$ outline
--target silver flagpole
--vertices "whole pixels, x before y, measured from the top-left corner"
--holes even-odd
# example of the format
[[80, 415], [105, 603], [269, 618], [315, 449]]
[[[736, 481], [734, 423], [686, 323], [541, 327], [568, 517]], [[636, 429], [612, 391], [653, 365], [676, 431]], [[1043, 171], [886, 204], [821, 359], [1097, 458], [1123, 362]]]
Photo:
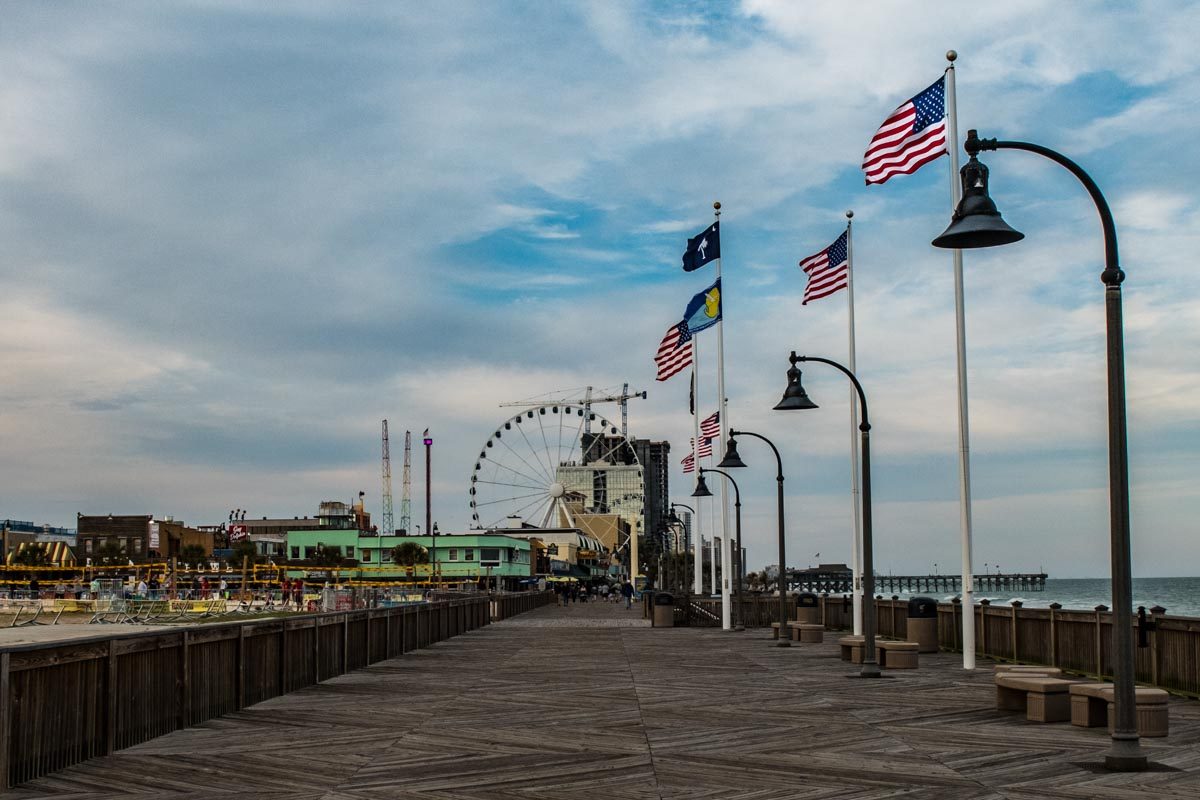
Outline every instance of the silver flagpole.
[[[969, 447], [968, 402], [962, 250], [954, 249], [953, 255], [957, 344], [958, 413], [959, 423], [960, 515], [962, 574], [962, 619], [963, 669], [975, 669], [975, 622], [973, 596], [972, 539]], [[960, 194], [955, 69], [956, 51], [950, 50], [946, 54], [949, 65], [946, 69], [946, 106], [952, 214], [960, 199]]]
[[[731, 573], [732, 555], [730, 547], [729, 524], [729, 508], [727, 482], [723, 479], [720, 483], [721, 523], [720, 551], [721, 561], [721, 606], [722, 630], [732, 631], [731, 584]], [[717, 326], [717, 384], [719, 424], [719, 442], [721, 457], [723, 457], [728, 426], [724, 376], [723, 322], [725, 305], [723, 296], [724, 288], [722, 283], [718, 305], [720, 317]], [[721, 214], [721, 202], [713, 202], [714, 214], [718, 222]], [[717, 258], [716, 263], [716, 271], [718, 282], [721, 277], [722, 258]]]
[[[854, 528], [851, 554], [853, 618], [853, 631], [856, 636], [862, 636], [863, 607], [861, 551], [862, 541], [861, 502], [860, 496], [858, 446], [859, 439], [858, 400], [855, 389], [850, 386], [850, 413], [852, 493]], [[849, 209], [846, 213], [847, 221], [847, 241], [848, 339], [848, 365], [851, 372], [857, 374], [856, 357], [854, 304], [854, 265], [852, 235], [852, 225], [853, 211]]]
[[[699, 372], [699, 356], [698, 335], [692, 335], [693, 354], [692, 373], [693, 385], [693, 411], [694, 433], [692, 445], [694, 485], [699, 478], [699, 456], [698, 452], [700, 419], [699, 412], [702, 407], [700, 400], [698, 372]], [[693, 515], [694, 590], [696, 595], [703, 595], [704, 591], [702, 527], [700, 523], [702, 516], [702, 503], [704, 498], [697, 497], [695, 513]]]

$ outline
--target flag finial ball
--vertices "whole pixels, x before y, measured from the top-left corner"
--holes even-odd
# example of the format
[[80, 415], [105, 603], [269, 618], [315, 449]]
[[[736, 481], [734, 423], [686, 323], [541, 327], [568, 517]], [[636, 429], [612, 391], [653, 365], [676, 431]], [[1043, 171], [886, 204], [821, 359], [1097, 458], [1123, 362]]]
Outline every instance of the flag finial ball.
[[954, 50], [948, 50], [946, 54], [947, 61], [953, 62], [957, 59], [958, 53]]
[[721, 209], [721, 202], [717, 201], [713, 203], [713, 207], [716, 211]]
[[853, 210], [846, 210], [845, 215], [848, 219], [852, 219], [854, 215], [854, 214]]

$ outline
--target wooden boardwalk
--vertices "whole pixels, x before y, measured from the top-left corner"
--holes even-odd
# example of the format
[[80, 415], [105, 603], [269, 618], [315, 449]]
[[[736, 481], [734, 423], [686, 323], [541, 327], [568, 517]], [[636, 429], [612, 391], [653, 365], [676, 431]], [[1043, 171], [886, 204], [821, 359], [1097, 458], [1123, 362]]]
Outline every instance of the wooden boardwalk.
[[1200, 796], [1200, 701], [1172, 700], [1170, 738], [1144, 741], [1159, 767], [1141, 774], [1109, 774], [1096, 767], [1109, 740], [1103, 730], [1026, 723], [1022, 717], [995, 712], [990, 667], [967, 675], [951, 655], [922, 656], [922, 668], [879, 681], [851, 680], [832, 643], [775, 649], [761, 629], [733, 634], [711, 629], [649, 630], [636, 609], [597, 604], [545, 608], [79, 766], [11, 790], [13, 798], [151, 798], [159, 799], [277, 798], [281, 800], [460, 799], [479, 800], [697, 798], [760, 800], [791, 798], [1013, 798], [1195, 798]]

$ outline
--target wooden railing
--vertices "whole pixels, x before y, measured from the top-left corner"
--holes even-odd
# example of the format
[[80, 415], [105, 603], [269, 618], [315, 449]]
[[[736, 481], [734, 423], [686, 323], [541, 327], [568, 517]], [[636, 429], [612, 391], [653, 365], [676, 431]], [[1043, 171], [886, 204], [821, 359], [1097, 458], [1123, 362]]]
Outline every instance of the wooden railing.
[[139, 631], [0, 648], [0, 778], [5, 788], [153, 738], [488, 625], [497, 607], [502, 619], [552, 601], [553, 593], [527, 593], [517, 595], [483, 596], [398, 607], [186, 626], [168, 631]]
[[[999, 606], [980, 603], [975, 606], [976, 654], [1008, 661], [1048, 665], [1101, 678], [1112, 678], [1112, 614], [1106, 610], [1080, 610], [1025, 608], [1019, 604]], [[1134, 620], [1136, 681], [1142, 683], [1200, 697], [1200, 618], [1151, 614], [1140, 635]], [[878, 599], [876, 603], [877, 634], [887, 638], [907, 638], [908, 600]], [[941, 650], [961, 653], [961, 604], [943, 602], [937, 606], [937, 631]], [[766, 627], [779, 619], [778, 597], [763, 596], [743, 598], [741, 622], [747, 627]], [[851, 630], [853, 613], [850, 597], [829, 596], [819, 598], [820, 619], [829, 630]], [[720, 599], [692, 597], [691, 607], [704, 609], [707, 613], [676, 614], [676, 624], [711, 627], [720, 625]], [[788, 619], [795, 618], [795, 602], [788, 602]], [[676, 595], [677, 606], [683, 606], [683, 595]]]
[[544, 606], [556, 603], [556, 594], [550, 590], [541, 592], [529, 592], [495, 595], [491, 601], [491, 621], [500, 621], [535, 609]]

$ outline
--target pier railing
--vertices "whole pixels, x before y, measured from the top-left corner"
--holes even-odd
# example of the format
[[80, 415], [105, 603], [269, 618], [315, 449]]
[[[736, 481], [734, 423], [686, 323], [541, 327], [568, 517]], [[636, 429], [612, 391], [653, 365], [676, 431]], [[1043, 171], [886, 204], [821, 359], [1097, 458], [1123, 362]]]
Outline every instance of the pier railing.
[[494, 619], [503, 619], [554, 601], [552, 592], [531, 592], [517, 595], [481, 596], [397, 607], [182, 626], [171, 630], [126, 631], [64, 641], [8, 646], [0, 649], [0, 789], [13, 786], [97, 756], [105, 755], [153, 738], [488, 625]]
[[[1047, 665], [1108, 679], [1112, 678], [1112, 614], [1104, 605], [1092, 610], [1025, 608], [1018, 602], [1002, 606], [985, 602], [975, 605], [976, 654], [1008, 661]], [[1136, 681], [1182, 693], [1200, 697], [1200, 619], [1152, 613], [1140, 623], [1134, 618]], [[875, 602], [878, 635], [889, 638], [907, 637], [908, 600], [878, 598]], [[961, 652], [961, 603], [940, 603], [937, 612], [938, 645], [944, 651]], [[743, 599], [740, 620], [746, 627], [766, 627], [778, 620], [779, 608], [777, 596], [762, 595]], [[820, 618], [828, 630], [851, 630], [853, 613], [849, 596], [820, 597]], [[691, 613], [676, 616], [677, 624], [711, 627], [720, 625], [720, 599], [691, 597]], [[794, 619], [795, 605], [788, 603], [789, 619]]]

